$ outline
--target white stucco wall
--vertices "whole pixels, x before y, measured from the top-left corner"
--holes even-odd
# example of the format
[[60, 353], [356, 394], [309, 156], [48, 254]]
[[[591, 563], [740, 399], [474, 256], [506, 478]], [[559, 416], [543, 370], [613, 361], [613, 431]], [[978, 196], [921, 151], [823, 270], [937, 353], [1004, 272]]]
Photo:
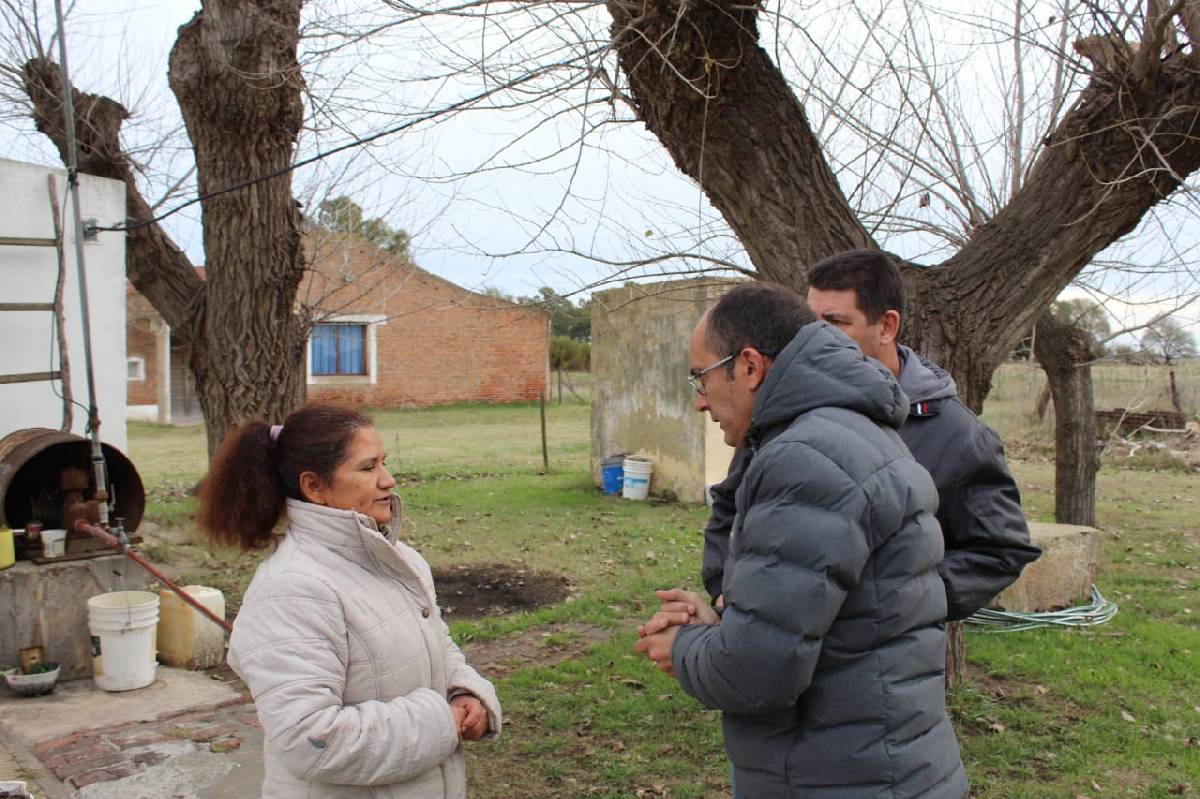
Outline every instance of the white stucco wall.
[[[74, 224], [64, 170], [0, 159], [0, 237], [52, 238], [54, 231], [47, 176], [54, 175], [60, 209], [64, 210], [65, 250], [67, 261], [64, 300], [71, 383], [74, 399], [84, 407], [74, 407], [72, 433], [85, 435], [87, 392], [80, 297], [75, 258]], [[125, 234], [105, 231], [83, 245], [90, 308], [93, 361], [103, 440], [126, 452], [125, 275]], [[52, 314], [47, 312], [0, 312], [0, 374], [54, 371], [60, 368]], [[53, 302], [57, 275], [57, 260], [54, 248], [0, 245], [0, 302]], [[25, 427], [60, 428], [63, 416], [60, 382], [43, 382], [0, 385], [0, 437]], [[110, 225], [125, 218], [125, 187], [117, 180], [80, 176], [81, 213], [84, 219], [93, 218], [101, 225]]]

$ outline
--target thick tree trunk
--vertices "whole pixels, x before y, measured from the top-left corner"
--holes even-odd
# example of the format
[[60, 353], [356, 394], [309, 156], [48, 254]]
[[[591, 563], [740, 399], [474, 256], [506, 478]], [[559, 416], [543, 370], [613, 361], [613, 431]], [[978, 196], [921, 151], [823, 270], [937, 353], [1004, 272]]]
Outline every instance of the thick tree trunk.
[[304, 269], [299, 208], [291, 193], [290, 163], [303, 118], [302, 92], [304, 85], [296, 55], [299, 40], [300, 0], [207, 0], [192, 20], [181, 28], [170, 58], [169, 82], [180, 106], [196, 156], [199, 192], [204, 196], [268, 174], [278, 176], [204, 200], [201, 205], [205, 245], [208, 301], [200, 311], [191, 362], [206, 423], [210, 454], [233, 426], [251, 417], [279, 420], [304, 399], [304, 350], [309, 324], [295, 313], [295, 297]]
[[1090, 363], [1094, 358], [1088, 334], [1072, 325], [1061, 322], [1046, 312], [1038, 321], [1035, 342], [1035, 353], [1046, 374], [1054, 405], [1056, 458], [1055, 475], [1055, 520], [1060, 523], [1095, 526], [1096, 475], [1099, 465]]
[[[126, 266], [128, 279], [151, 303], [178, 336], [187, 341], [193, 334], [194, 305], [203, 305], [204, 287], [187, 257], [170, 239], [158, 224], [134, 228], [126, 233]], [[82, 93], [72, 87], [72, 98], [77, 121], [78, 166], [81, 173], [118, 180], [126, 185], [126, 221], [133, 223], [152, 218], [153, 214], [136, 183], [133, 165], [120, 146], [120, 127], [129, 114], [123, 106], [107, 97]], [[47, 136], [58, 150], [64, 164], [68, 162], [61, 98], [62, 92], [61, 71], [56, 63], [40, 57], [24, 63], [22, 72], [24, 87], [33, 107], [33, 116], [38, 131]]]
[[[74, 92], [81, 172], [124, 181], [127, 193], [127, 272], [129, 279], [163, 317], [177, 337], [191, 344], [191, 364], [205, 419], [210, 455], [231, 428], [252, 417], [279, 421], [304, 398], [304, 349], [310, 322], [295, 310], [296, 293], [304, 271], [301, 243], [301, 220], [287, 171], [303, 118], [302, 81], [296, 55], [299, 37], [300, 0], [207, 0], [198, 14], [182, 28], [171, 56], [170, 81], [182, 110], [195, 153], [200, 193], [207, 194], [271, 173], [279, 176], [202, 201], [207, 280], [201, 281], [191, 263], [158, 224], [138, 225], [154, 216], [136, 184], [133, 166], [120, 146], [120, 126], [129, 115], [121, 105], [105, 97]], [[54, 142], [66, 162], [60, 95], [61, 79], [57, 66], [45, 58], [26, 62], [22, 75], [38, 129]]]
[[[1105, 39], [1076, 45], [1096, 66], [1094, 78], [1056, 130], [1050, 132], [1022, 190], [992, 220], [980, 221], [963, 250], [937, 268], [906, 269], [911, 299], [904, 340], [950, 370], [965, 402], [978, 411], [990, 388], [991, 375], [1036, 318], [1094, 255], [1135, 227], [1140, 218], [1200, 165], [1200, 72], [1195, 54], [1179, 48], [1166, 50], [1161, 59], [1137, 59], [1127, 43]], [[641, 119], [662, 143], [682, 171], [697, 181], [737, 234], [762, 278], [804, 289], [806, 269], [816, 260], [846, 248], [875, 246], [844, 197], [799, 102], [758, 42], [757, 5], [731, 0], [696, 4], [678, 0], [649, 3], [609, 0], [612, 39]], [[1142, 45], [1142, 50], [1163, 48], [1158, 41]]]

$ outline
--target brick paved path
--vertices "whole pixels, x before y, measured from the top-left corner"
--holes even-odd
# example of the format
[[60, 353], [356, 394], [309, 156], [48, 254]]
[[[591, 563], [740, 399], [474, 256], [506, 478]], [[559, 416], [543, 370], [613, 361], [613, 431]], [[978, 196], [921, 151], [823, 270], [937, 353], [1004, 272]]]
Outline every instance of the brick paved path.
[[60, 780], [76, 790], [94, 784], [122, 779], [158, 765], [177, 755], [198, 751], [225, 754], [239, 749], [248, 734], [260, 733], [261, 727], [248, 695], [202, 711], [192, 711], [158, 719], [153, 722], [134, 722], [106, 729], [82, 731], [41, 742], [32, 747], [33, 754]]

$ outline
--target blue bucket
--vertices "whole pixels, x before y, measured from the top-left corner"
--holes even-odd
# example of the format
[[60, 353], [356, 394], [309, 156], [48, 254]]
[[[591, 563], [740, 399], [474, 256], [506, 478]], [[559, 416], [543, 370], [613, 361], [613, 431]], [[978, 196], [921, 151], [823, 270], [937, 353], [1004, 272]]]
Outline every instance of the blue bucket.
[[604, 495], [614, 495], [620, 493], [623, 487], [624, 477], [623, 464], [624, 456], [616, 456], [604, 459], [602, 467], [602, 483]]

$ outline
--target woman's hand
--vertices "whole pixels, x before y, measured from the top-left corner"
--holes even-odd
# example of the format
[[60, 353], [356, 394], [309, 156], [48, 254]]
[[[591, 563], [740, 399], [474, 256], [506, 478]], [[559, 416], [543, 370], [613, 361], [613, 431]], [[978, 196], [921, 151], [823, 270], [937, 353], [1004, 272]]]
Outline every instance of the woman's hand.
[[478, 698], [469, 694], [461, 694], [450, 700], [451, 709], [455, 714], [455, 719], [458, 726], [460, 738], [469, 741], [479, 741], [489, 729], [487, 712]]

